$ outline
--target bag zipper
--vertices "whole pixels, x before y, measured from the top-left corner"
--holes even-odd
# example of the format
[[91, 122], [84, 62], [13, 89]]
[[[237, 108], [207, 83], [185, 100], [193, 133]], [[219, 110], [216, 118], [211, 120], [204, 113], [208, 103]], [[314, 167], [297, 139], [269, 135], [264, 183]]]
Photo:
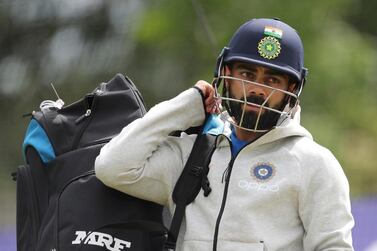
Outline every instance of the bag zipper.
[[[97, 100], [97, 96], [96, 93], [93, 93], [86, 96], [87, 105], [87, 109], [85, 113], [78, 118], [76, 119], [75, 123], [78, 124], [84, 121], [85, 119], [85, 124], [83, 124], [80, 130], [77, 135], [73, 141], [71, 149], [72, 150], [78, 149], [77, 148], [82, 136], [89, 125], [93, 116], [91, 116], [94, 112]], [[92, 100], [91, 104], [89, 104], [88, 99], [91, 98], [92, 98]]]
[[75, 124], [79, 124], [80, 123], [85, 119], [91, 115], [91, 109], [87, 109], [85, 113], [85, 114], [82, 115], [75, 120]]

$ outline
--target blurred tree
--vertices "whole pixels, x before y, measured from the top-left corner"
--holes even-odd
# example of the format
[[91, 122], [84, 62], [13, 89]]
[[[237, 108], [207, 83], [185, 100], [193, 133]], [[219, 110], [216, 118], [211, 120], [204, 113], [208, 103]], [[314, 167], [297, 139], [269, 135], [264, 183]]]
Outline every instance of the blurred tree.
[[376, 1], [364, 0], [360, 0], [358, 1], [354, 1], [352, 7], [352, 11], [347, 12], [345, 15], [346, 20], [351, 24], [352, 24], [354, 28], [362, 32], [370, 35], [377, 36], [377, 31], [375, 27], [375, 25], [377, 22], [377, 16], [375, 15], [375, 11], [377, 8], [377, 3]]

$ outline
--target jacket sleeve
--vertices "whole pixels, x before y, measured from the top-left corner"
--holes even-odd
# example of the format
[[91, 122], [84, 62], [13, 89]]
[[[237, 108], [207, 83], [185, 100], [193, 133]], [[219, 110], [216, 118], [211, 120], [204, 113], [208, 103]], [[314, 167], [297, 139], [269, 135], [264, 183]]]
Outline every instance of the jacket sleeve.
[[351, 213], [349, 193], [349, 185], [346, 177], [340, 165], [333, 155], [327, 149], [321, 148], [316, 151], [315, 157], [310, 157], [305, 160], [306, 165], [302, 172], [301, 191], [299, 198], [299, 213], [305, 229], [304, 242], [304, 250], [320, 250], [333, 251], [337, 250], [348, 251], [353, 250], [352, 243], [351, 229], [354, 225], [354, 221]]
[[200, 94], [196, 89], [192, 88], [183, 92], [176, 97], [168, 101], [163, 102], [155, 106], [143, 117], [134, 121], [124, 128], [119, 135], [115, 137], [101, 149], [100, 153], [95, 162], [95, 172], [97, 177], [106, 185], [133, 196], [171, 207], [171, 194], [175, 184], [182, 170], [190, 152], [196, 136], [192, 135], [182, 134], [180, 138], [168, 136], [170, 133], [177, 130], [185, 130], [190, 127], [194, 126], [198, 126], [203, 123], [205, 116], [202, 99]]

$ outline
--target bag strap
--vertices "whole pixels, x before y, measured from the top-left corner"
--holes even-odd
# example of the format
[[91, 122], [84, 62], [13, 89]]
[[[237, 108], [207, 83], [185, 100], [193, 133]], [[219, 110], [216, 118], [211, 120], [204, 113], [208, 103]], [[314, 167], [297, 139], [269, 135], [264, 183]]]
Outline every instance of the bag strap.
[[194, 201], [201, 189], [204, 191], [204, 196], [208, 196], [211, 190], [207, 175], [209, 171], [209, 163], [216, 147], [215, 143], [217, 138], [215, 135], [199, 133], [195, 141], [192, 150], [184, 168], [174, 188], [173, 195], [173, 200], [176, 204], [176, 208], [172, 220], [168, 234], [167, 240], [163, 249], [172, 251], [175, 250], [176, 242], [185, 211], [187, 205]]

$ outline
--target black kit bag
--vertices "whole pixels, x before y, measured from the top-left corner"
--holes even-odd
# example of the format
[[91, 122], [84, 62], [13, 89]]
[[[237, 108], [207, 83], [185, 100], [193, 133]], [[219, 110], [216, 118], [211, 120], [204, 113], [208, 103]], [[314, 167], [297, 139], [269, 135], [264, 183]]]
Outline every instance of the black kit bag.
[[94, 171], [94, 161], [103, 145], [120, 132], [122, 128], [134, 120], [143, 116], [146, 112], [142, 98], [136, 87], [128, 77], [118, 74], [107, 83], [100, 84], [95, 90], [76, 102], [64, 107], [58, 102], [49, 101], [42, 103], [40, 111], [33, 112], [23, 145], [26, 163], [18, 168], [15, 178], [17, 179], [17, 251], [43, 251], [106, 250], [155, 251], [162, 250], [167, 232], [162, 222], [162, 206], [154, 203], [138, 199], [105, 186], [96, 177]]

